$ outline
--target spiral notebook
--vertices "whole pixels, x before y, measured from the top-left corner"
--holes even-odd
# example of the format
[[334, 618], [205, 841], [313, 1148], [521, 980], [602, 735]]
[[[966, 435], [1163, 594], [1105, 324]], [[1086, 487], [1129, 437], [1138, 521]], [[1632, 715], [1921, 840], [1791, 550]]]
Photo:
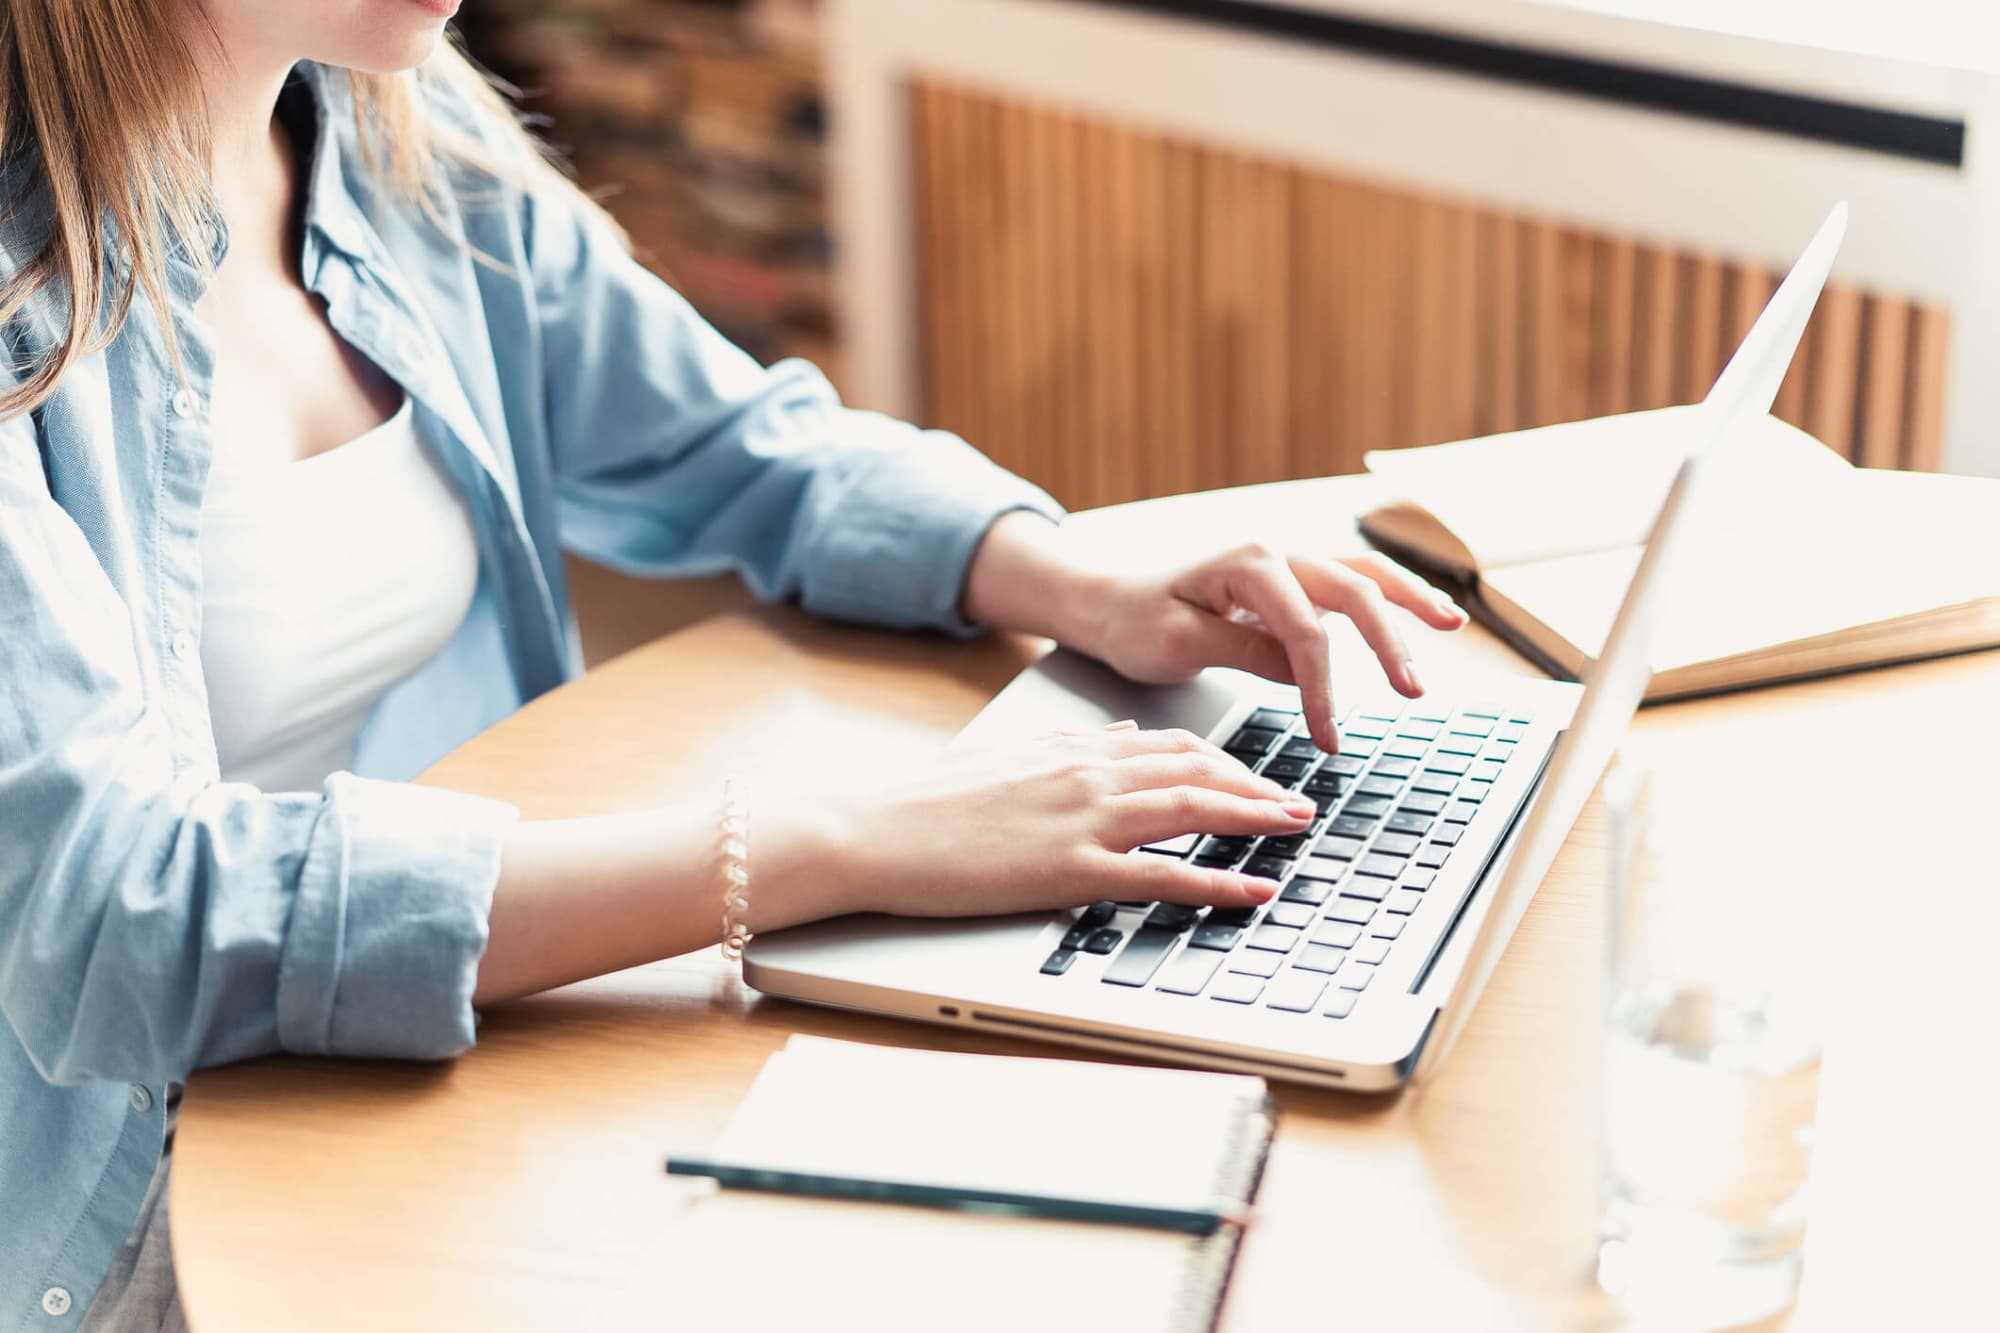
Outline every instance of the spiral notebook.
[[[1053, 1059], [995, 1057], [880, 1047], [798, 1036], [768, 1062], [719, 1141], [696, 1159], [763, 1188], [701, 1188], [667, 1240], [673, 1270], [700, 1280], [677, 1288], [674, 1307], [687, 1326], [752, 1330], [866, 1326], [873, 1333], [980, 1333], [1025, 1329], [1196, 1333], [1213, 1328], [1275, 1125], [1264, 1081], [1253, 1077]], [[874, 1182], [883, 1187], [867, 1198], [802, 1197], [778, 1191], [787, 1177]], [[1066, 1200], [1086, 1214], [1107, 1204], [1156, 1215], [1150, 1224], [1059, 1217]], [[941, 1197], [991, 1198], [1005, 1193], [1042, 1201], [1030, 1209], [936, 1206]], [[1208, 1212], [1218, 1221], [1199, 1235], [1173, 1220]], [[924, 1186], [929, 1203], [894, 1202], [897, 1187]]]

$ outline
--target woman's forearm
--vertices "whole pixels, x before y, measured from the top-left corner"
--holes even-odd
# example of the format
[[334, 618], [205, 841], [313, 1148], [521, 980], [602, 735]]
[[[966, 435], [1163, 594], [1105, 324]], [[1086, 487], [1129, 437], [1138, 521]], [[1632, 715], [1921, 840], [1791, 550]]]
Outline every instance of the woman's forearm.
[[[522, 821], [509, 836], [489, 921], [489, 942], [478, 972], [474, 1004], [486, 1005], [701, 948], [720, 940], [723, 904], [716, 803], [694, 802], [629, 813], [563, 820]], [[755, 878], [746, 923], [753, 930], [774, 929], [854, 909], [843, 900], [845, 877], [834, 873], [839, 855], [829, 820], [806, 810], [792, 810], [752, 830]]]

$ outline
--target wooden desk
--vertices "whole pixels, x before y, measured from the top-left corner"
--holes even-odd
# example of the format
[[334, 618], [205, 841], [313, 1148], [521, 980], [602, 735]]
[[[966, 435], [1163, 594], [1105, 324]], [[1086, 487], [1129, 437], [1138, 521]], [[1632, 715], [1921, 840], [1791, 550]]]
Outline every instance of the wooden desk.
[[[276, 1059], [200, 1073], [189, 1086], [177, 1148], [172, 1220], [184, 1301], [200, 1333], [303, 1329], [574, 1329], [671, 1326], [677, 1289], [698, 1282], [658, 1240], [684, 1196], [658, 1169], [669, 1146], [700, 1146], [717, 1134], [762, 1061], [795, 1030], [881, 1042], [1045, 1054], [1053, 1049], [754, 998], [728, 980], [712, 950], [563, 990], [486, 1015], [477, 1049], [448, 1066]], [[1978, 1197], [1986, 1117], [1963, 1045], [1996, 938], [1991, 858], [1974, 857], [1971, 828], [1992, 827], [2000, 655], [1987, 654], [1646, 711], [1627, 747], [1714, 808], [1718, 865], [1759, 874], [1758, 863], [1729, 860], [1745, 829], [1783, 830], [1788, 874], [1814, 884], [1827, 909], [1811, 922], [1845, 979], [1830, 1019], [1806, 1294], [1796, 1327], [1962, 1327], [1979, 1287], [1984, 1229], [1955, 1222], [1955, 1199]], [[1511, 947], [1455, 1056], [1431, 1086], [1386, 1099], [1281, 1086], [1282, 1129], [1225, 1314], [1225, 1329], [1606, 1327], [1588, 1287], [1594, 1227], [1593, 1103], [1601, 842], [1596, 810], [1588, 811]], [[784, 610], [725, 611], [622, 657], [537, 703], [437, 765], [427, 780], [510, 799], [536, 817], [611, 810], [710, 791], [723, 770], [851, 778], [857, 768], [903, 763], [940, 745], [1043, 645], [1001, 638], [966, 645], [825, 626]], [[1366, 481], [1340, 479], [1160, 501], [1084, 518], [1121, 547], [1173, 552], [1193, 522], [1346, 545]], [[1427, 678], [1438, 691], [1519, 664], [1478, 630], [1451, 639], [1410, 628]], [[1337, 644], [1345, 679], [1368, 667], [1345, 632]]]

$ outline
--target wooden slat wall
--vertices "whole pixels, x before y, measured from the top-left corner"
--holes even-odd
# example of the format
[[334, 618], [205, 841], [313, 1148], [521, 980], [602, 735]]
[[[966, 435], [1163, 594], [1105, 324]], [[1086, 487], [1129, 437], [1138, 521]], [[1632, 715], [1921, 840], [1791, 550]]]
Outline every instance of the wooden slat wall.
[[[1366, 449], [1417, 445], [1700, 398], [1773, 289], [1779, 274], [1225, 151], [933, 81], [915, 82], [910, 96], [921, 263], [918, 301], [925, 414], [1078, 507], [1203, 488], [1356, 471]], [[1834, 286], [1825, 295], [1775, 409], [1861, 464], [1929, 469], [1938, 464], [1947, 314], [1881, 294]]]

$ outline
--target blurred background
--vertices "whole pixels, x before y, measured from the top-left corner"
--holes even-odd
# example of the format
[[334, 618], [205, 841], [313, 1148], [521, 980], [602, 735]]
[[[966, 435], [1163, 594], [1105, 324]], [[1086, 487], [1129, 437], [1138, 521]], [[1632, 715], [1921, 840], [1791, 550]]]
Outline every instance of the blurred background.
[[1076, 508], [1209, 487], [1359, 470], [1365, 450], [1417, 445], [1699, 398], [1826, 207], [1850, 198], [1856, 226], [1776, 410], [1846, 456], [1876, 466], [2000, 473], [2000, 409], [1983, 368], [2000, 362], [2000, 195], [1995, 194], [1993, 20], [1969, 6], [1522, 0], [1159, 0], [478, 0], [459, 19], [471, 52], [522, 89], [579, 176], [629, 229], [642, 255], [726, 333], [761, 359], [809, 357], [854, 401], [955, 430]]

